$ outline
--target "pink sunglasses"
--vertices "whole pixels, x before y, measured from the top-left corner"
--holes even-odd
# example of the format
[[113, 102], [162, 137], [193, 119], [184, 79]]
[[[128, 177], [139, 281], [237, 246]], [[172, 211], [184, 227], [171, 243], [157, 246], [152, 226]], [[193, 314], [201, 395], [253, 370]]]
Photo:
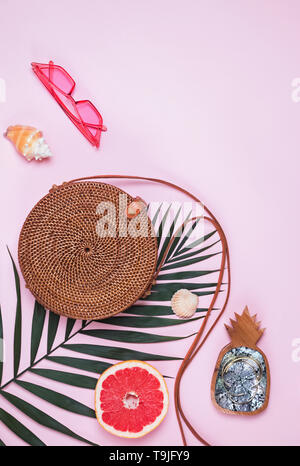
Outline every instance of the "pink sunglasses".
[[88, 100], [75, 101], [71, 94], [72, 94], [75, 87], [75, 82], [71, 76], [67, 73], [65, 69], [57, 65], [50, 61], [49, 64], [31, 63], [32, 68], [34, 72], [58, 103], [70, 119], [93, 146], [99, 147], [101, 132], [108, 130], [103, 124], [103, 120], [101, 115], [94, 105]]

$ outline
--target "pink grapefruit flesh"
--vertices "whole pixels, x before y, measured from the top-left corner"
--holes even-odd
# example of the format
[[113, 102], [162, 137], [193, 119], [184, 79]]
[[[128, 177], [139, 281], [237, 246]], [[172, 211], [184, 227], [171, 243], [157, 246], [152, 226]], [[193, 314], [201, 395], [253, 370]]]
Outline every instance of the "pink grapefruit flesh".
[[142, 437], [156, 428], [162, 421], [167, 413], [169, 398], [166, 384], [161, 374], [152, 366], [144, 362], [132, 360], [116, 364], [103, 372], [98, 381], [95, 391], [95, 409], [97, 418], [100, 425], [109, 432], [120, 437], [135, 438]]

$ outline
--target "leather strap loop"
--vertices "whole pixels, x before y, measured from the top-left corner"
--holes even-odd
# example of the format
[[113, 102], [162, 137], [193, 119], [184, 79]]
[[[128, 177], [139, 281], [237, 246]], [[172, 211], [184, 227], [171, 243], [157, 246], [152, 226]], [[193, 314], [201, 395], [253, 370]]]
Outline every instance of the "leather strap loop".
[[[224, 232], [220, 224], [215, 217], [207, 207], [203, 206], [207, 216], [195, 217], [188, 221], [194, 221], [200, 217], [212, 224], [219, 234], [222, 245], [222, 254], [221, 265], [216, 289], [207, 312], [192, 344], [186, 354], [180, 366], [175, 380], [174, 393], [175, 410], [184, 446], [187, 445], [185, 434], [183, 429], [182, 420], [194, 436], [204, 445], [210, 445], [195, 429], [186, 417], [181, 404], [180, 393], [180, 386], [183, 374], [188, 366], [202, 347], [225, 311], [229, 298], [231, 285], [230, 260], [227, 240]], [[117, 179], [142, 180], [162, 184], [172, 188], [186, 195], [197, 202], [201, 202], [196, 196], [179, 186], [167, 181], [155, 178], [127, 175], [98, 175], [96, 176], [84, 177], [71, 180], [67, 183], [72, 183], [97, 179]], [[218, 298], [224, 275], [226, 266], [227, 270], [228, 281], [226, 297], [223, 305], [219, 314], [204, 336], [205, 330], [213, 308]], [[172, 237], [164, 254], [155, 274], [154, 279], [155, 280], [163, 265], [169, 250], [176, 236], [177, 231]]]

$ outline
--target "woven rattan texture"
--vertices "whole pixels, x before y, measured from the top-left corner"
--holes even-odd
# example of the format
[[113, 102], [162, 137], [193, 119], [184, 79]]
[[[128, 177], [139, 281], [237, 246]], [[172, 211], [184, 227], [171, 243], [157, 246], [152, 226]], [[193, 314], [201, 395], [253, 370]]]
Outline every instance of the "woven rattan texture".
[[[19, 264], [27, 286], [38, 302], [48, 309], [58, 314], [77, 319], [103, 319], [114, 315], [129, 307], [144, 294], [151, 283], [156, 266], [157, 256], [157, 244], [150, 219], [145, 215], [139, 226], [141, 231], [147, 231], [147, 235], [143, 237], [124, 236], [124, 227], [119, 227], [120, 214], [124, 219], [123, 207], [119, 206], [120, 194], [124, 196], [125, 192], [112, 185], [96, 182], [79, 182], [75, 183], [66, 183], [53, 189], [37, 203], [28, 216], [23, 226], [19, 240]], [[111, 219], [113, 215], [112, 209], [98, 210], [101, 202], [111, 202], [115, 205], [116, 235], [103, 237], [96, 228], [103, 217]], [[127, 205], [134, 200], [127, 194]], [[130, 222], [125, 216], [125, 225], [129, 226]]]

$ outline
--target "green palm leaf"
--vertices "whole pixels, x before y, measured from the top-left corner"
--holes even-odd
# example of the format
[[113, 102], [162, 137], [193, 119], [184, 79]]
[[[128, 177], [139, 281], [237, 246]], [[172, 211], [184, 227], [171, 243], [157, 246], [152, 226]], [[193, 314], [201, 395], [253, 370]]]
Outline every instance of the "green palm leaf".
[[[123, 311], [123, 313], [135, 315], [150, 316], [159, 316], [174, 315], [174, 313], [171, 307], [170, 306], [154, 305], [145, 305], [141, 306], [135, 305], [125, 311]], [[196, 312], [207, 312], [208, 308], [198, 308]]]
[[161, 203], [155, 214], [152, 219], [152, 225], [154, 226], [156, 223], [156, 221], [161, 210], [163, 204]]
[[76, 322], [76, 319], [69, 318], [67, 319], [65, 335], [65, 339], [66, 341], [69, 337], [71, 333]]
[[3, 324], [2, 319], [1, 306], [0, 308], [0, 387], [2, 383], [3, 367], [4, 349], [3, 330]]
[[208, 275], [212, 273], [219, 272], [219, 270], [207, 270], [203, 271], [187, 271], [164, 274], [159, 274], [156, 280], [158, 281], [163, 280], [165, 281], [182, 280], [197, 278], [201, 276], [203, 276]]
[[46, 312], [43, 306], [36, 301], [35, 302], [34, 311], [32, 320], [31, 341], [31, 356], [30, 360], [31, 366], [34, 362], [40, 345], [45, 320]]
[[20, 438], [30, 445], [33, 446], [46, 446], [41, 440], [26, 427], [15, 418], [0, 407], [0, 420], [13, 432]]
[[218, 240], [203, 248], [184, 254], [180, 254], [169, 259], [168, 263], [178, 262], [178, 261], [190, 258], [191, 257], [196, 256], [209, 249], [216, 245], [216, 244], [220, 242], [220, 240]]
[[202, 316], [191, 319], [186, 320], [182, 320], [177, 318], [172, 319], [168, 318], [150, 317], [140, 317], [137, 319], [134, 317], [128, 316], [124, 317], [119, 316], [113, 317], [99, 321], [105, 323], [112, 325], [116, 325], [121, 326], [137, 328], [147, 328], [162, 327], [180, 325], [197, 320], [203, 318]]
[[[169, 291], [167, 288], [163, 291], [155, 293], [151, 293], [151, 295], [146, 299], [149, 301], [170, 301], [174, 293], [174, 292]], [[194, 291], [194, 295], [195, 294], [199, 296], [205, 296], [214, 294], [214, 291], [206, 291], [202, 292]]]
[[53, 418], [24, 400], [10, 393], [4, 391], [0, 391], [1, 395], [14, 406], [21, 411], [30, 418], [39, 424], [54, 430], [86, 443], [90, 445], [94, 446], [95, 444], [78, 435], [68, 428], [62, 424], [57, 421]]
[[176, 214], [172, 223], [167, 233], [162, 247], [161, 248], [157, 263], [160, 264], [160, 263], [167, 248], [169, 244], [172, 237], [177, 220], [181, 210], [181, 207], [180, 207]]
[[189, 220], [192, 213], [192, 210], [191, 210], [186, 217], [182, 225], [182, 227], [174, 239], [174, 240], [170, 248], [166, 257], [166, 263], [172, 255], [177, 246], [181, 239], [182, 232], [183, 232], [186, 225]]
[[16, 377], [18, 373], [20, 361], [21, 351], [21, 342], [22, 322], [21, 305], [21, 301], [20, 282], [19, 275], [15, 263], [8, 247], [7, 248], [12, 262], [15, 280], [16, 293], [17, 297], [16, 314], [15, 318], [14, 339], [14, 376]]
[[[146, 316], [160, 316], [173, 314], [173, 312], [169, 306], [159, 305], [134, 305], [121, 313], [123, 314], [139, 315]], [[168, 311], [170, 310], [171, 312]]]
[[158, 229], [157, 236], [157, 248], [159, 248], [163, 233], [163, 230], [169, 213], [171, 206], [171, 204], [170, 204], [162, 219]]
[[179, 282], [174, 282], [176, 283], [161, 284], [157, 284], [153, 286], [151, 291], [155, 292], [154, 293], [158, 292], [163, 292], [167, 290], [168, 290], [173, 293], [174, 293], [180, 289], [184, 288], [190, 290], [196, 290], [206, 288], [213, 288], [217, 286], [217, 283], [201, 283]]
[[183, 288], [190, 290], [193, 290], [194, 294], [200, 296], [204, 296], [214, 294], [215, 290], [211, 291], [207, 290], [208, 291], [197, 291], [195, 290], [210, 288], [215, 288], [217, 285], [217, 283], [172, 283], [170, 284], [158, 284], [154, 286], [151, 291], [151, 295], [146, 299], [149, 301], [171, 301], [173, 294], [177, 291]]
[[198, 224], [201, 219], [203, 219], [204, 218], [200, 217], [193, 222], [190, 228], [187, 232], [188, 233], [184, 234], [182, 238], [179, 239], [181, 240], [179, 243], [173, 255], [177, 255], [183, 247], [186, 242], [190, 237], [190, 236]]
[[88, 359], [68, 357], [64, 356], [49, 356], [44, 358], [55, 363], [74, 368], [79, 369], [98, 374], [100, 374], [113, 365], [106, 362]]
[[178, 360], [183, 358], [176, 357], [166, 356], [137, 351], [122, 347], [111, 347], [99, 345], [85, 344], [64, 344], [63, 347], [69, 350], [98, 357], [103, 357], [109, 359], [124, 361], [128, 360], [157, 361]]
[[52, 312], [49, 312], [48, 323], [48, 327], [47, 346], [47, 350], [48, 354], [51, 351], [56, 335], [60, 318], [60, 316]]
[[56, 406], [71, 412], [82, 415], [90, 417], [95, 417], [95, 413], [92, 409], [77, 401], [67, 396], [60, 393], [44, 387], [28, 382], [17, 380], [16, 384], [27, 390], [42, 399]]
[[49, 369], [30, 369], [30, 373], [31, 372], [43, 377], [69, 385], [87, 389], [94, 389], [97, 383], [97, 379], [89, 376], [61, 371]]
[[187, 260], [174, 263], [174, 264], [167, 265], [162, 268], [163, 271], [172, 269], [180, 267], [184, 267], [197, 263], [207, 260], [221, 253], [219, 253], [218, 251], [218, 253], [208, 254], [210, 255], [201, 256], [197, 258]]
[[[213, 231], [196, 240], [195, 241], [184, 248], [180, 248], [176, 254], [174, 254], [174, 256], [181, 255], [185, 253], [190, 251], [192, 249], [203, 243], [212, 237], [218, 231], [214, 230]], [[220, 241], [219, 239], [218, 241]]]
[[141, 332], [134, 331], [114, 330], [108, 330], [97, 329], [93, 330], [85, 330], [80, 332], [81, 334], [103, 339], [131, 343], [154, 343], [161, 342], [174, 341], [184, 339], [190, 337], [190, 335], [183, 337], [176, 337], [161, 335], [152, 334]]

